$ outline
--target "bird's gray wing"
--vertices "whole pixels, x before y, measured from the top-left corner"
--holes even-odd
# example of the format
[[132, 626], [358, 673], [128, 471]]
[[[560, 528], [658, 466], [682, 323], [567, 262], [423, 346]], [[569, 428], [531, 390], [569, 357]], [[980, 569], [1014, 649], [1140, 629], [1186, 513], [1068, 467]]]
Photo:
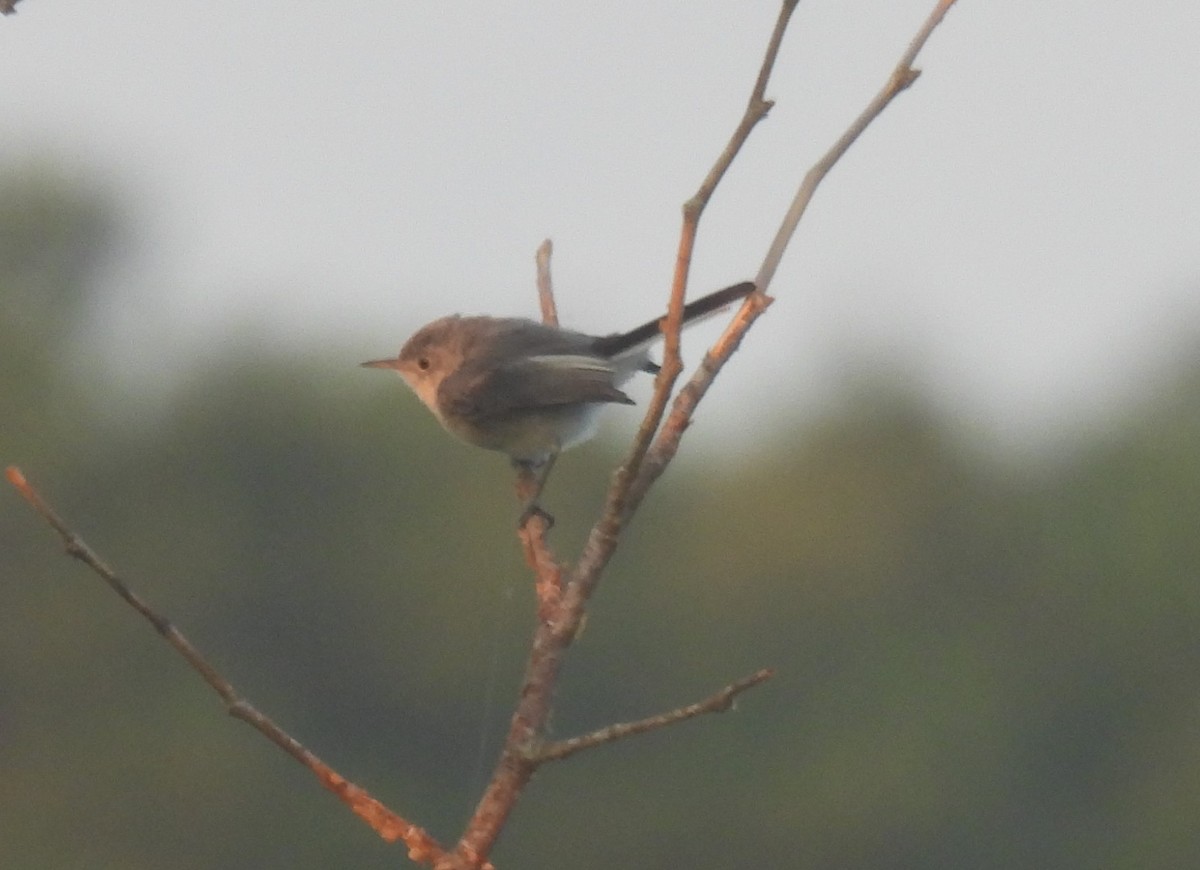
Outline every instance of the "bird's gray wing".
[[525, 358], [516, 363], [490, 368], [463, 366], [443, 381], [439, 389], [439, 402], [450, 414], [477, 421], [574, 404], [597, 403], [633, 404], [633, 400], [613, 384], [614, 368], [604, 360], [591, 356], [572, 354], [544, 354]]

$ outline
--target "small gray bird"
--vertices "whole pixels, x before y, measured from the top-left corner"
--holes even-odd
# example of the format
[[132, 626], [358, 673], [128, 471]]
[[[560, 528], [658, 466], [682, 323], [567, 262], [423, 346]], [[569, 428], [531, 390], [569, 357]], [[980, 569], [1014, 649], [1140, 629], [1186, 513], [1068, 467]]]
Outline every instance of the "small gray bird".
[[[599, 413], [607, 403], [634, 404], [619, 387], [639, 371], [655, 374], [660, 368], [649, 359], [648, 348], [662, 333], [657, 319], [625, 333], [595, 336], [521, 319], [454, 315], [436, 320], [417, 331], [405, 344], [396, 358], [367, 361], [362, 366], [396, 370], [447, 430], [468, 443], [507, 454], [516, 464], [534, 468], [544, 465], [561, 451], [593, 436]], [[755, 284], [746, 282], [717, 291], [684, 306], [683, 323], [692, 324], [753, 293]]]

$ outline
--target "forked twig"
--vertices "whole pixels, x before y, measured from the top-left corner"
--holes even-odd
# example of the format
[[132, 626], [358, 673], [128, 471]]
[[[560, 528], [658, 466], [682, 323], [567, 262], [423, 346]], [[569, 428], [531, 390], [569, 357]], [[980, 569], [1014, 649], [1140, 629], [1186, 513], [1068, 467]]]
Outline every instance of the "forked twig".
[[677, 451], [683, 434], [690, 422], [695, 409], [748, 330], [772, 300], [764, 295], [803, 214], [821, 182], [857, 139], [897, 96], [911, 86], [921, 73], [912, 66], [920, 51], [956, 0], [940, 0], [926, 19], [882, 88], [848, 128], [806, 174], [754, 280], [759, 293], [750, 297], [676, 398], [670, 414], [648, 456], [641, 474], [631, 494], [636, 505], [649, 487], [662, 473]]
[[754, 129], [775, 104], [764, 97], [783, 37], [799, 0], [784, 0], [772, 31], [756, 80], [744, 111], [728, 142], [695, 193], [683, 205], [682, 224], [666, 318], [663, 323], [664, 345], [663, 360], [648, 407], [630, 448], [609, 489], [603, 514], [593, 530], [593, 537], [613, 538], [630, 511], [628, 503], [629, 491], [640, 472], [642, 462], [666, 411], [675, 382], [682, 371], [680, 339], [684, 303], [696, 237], [703, 212], [720, 182]]
[[33, 508], [61, 537], [67, 554], [85, 564], [128, 604], [148, 621], [222, 699], [230, 715], [247, 723], [310, 770], [324, 787], [333, 792], [387, 842], [402, 840], [407, 846], [411, 860], [423, 863], [434, 863], [446, 854], [445, 849], [429, 834], [392, 811], [362, 788], [344, 778], [239, 694], [232, 684], [212, 666], [170, 620], [155, 610], [113, 571], [60, 516], [27, 480], [18, 467], [10, 466], [5, 470], [8, 481]]

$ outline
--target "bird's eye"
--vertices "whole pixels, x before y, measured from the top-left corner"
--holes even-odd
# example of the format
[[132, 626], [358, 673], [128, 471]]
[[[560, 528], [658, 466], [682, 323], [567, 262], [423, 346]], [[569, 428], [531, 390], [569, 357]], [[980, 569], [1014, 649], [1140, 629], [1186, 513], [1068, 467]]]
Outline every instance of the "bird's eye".
[[426, 357], [420, 357], [417, 361], [417, 367], [422, 371], [427, 371], [430, 367], [430, 360]]

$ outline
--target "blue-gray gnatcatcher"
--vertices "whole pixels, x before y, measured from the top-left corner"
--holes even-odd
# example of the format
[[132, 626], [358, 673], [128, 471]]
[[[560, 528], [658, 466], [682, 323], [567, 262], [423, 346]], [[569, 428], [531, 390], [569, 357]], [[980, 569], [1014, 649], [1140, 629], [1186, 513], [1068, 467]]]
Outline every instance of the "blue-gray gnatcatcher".
[[[656, 373], [659, 367], [649, 360], [648, 346], [661, 335], [659, 319], [625, 333], [595, 336], [516, 318], [455, 315], [436, 320], [414, 333], [395, 358], [368, 361], [363, 366], [396, 370], [446, 429], [468, 443], [507, 454], [515, 463], [531, 467], [541, 466], [564, 449], [591, 438], [600, 410], [608, 403], [634, 404], [619, 387], [639, 371]], [[714, 313], [753, 292], [755, 284], [746, 282], [717, 291], [685, 306], [682, 319], [686, 325]]]

